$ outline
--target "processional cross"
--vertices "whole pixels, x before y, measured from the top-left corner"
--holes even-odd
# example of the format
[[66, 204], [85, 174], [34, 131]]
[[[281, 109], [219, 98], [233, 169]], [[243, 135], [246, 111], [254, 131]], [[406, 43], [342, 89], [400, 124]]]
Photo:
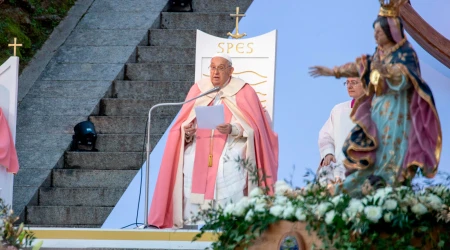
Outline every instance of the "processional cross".
[[247, 33], [239, 34], [239, 17], [245, 17], [245, 14], [239, 14], [239, 7], [236, 7], [236, 13], [234, 14], [230, 14], [231, 17], [236, 17], [236, 23], [235, 34], [228, 32], [227, 35], [230, 36], [235, 39], [238, 39], [243, 37], [247, 35], [245, 34]]
[[13, 56], [16, 56], [16, 49], [17, 47], [21, 47], [23, 45], [21, 44], [17, 44], [17, 38], [14, 38], [14, 43], [12, 44], [8, 44], [8, 47], [12, 47], [14, 48], [13, 52]]

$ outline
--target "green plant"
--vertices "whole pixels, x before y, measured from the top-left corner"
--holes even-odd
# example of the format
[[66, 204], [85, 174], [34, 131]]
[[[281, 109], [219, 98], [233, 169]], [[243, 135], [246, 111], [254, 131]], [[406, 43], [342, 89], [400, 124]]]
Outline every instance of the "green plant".
[[[315, 231], [322, 242], [322, 248], [327, 249], [414, 249], [418, 248], [433, 249], [443, 249], [448, 247], [450, 228], [450, 190], [448, 186], [440, 184], [428, 186], [417, 186], [385, 187], [374, 190], [362, 197], [355, 198], [345, 194], [334, 196], [330, 195], [326, 187], [314, 181], [309, 183], [305, 188], [293, 189], [283, 181], [278, 181], [275, 185], [275, 195], [268, 195], [258, 188], [251, 191], [249, 197], [245, 197], [236, 203], [229, 204], [224, 208], [211, 208], [203, 211], [192, 220], [196, 222], [202, 221], [204, 225], [194, 239], [199, 239], [205, 232], [212, 231], [218, 236], [217, 241], [212, 244], [212, 249], [234, 249], [238, 247], [248, 248], [270, 225], [282, 220], [306, 222], [308, 231]], [[376, 241], [376, 245], [372, 245], [372, 241]]]
[[[0, 243], [0, 249], [4, 249], [1, 247], [14, 247], [11, 249], [19, 249], [23, 247], [27, 247], [32, 246], [32, 244], [35, 239], [34, 234], [32, 231], [24, 229], [24, 224], [22, 223], [17, 227], [14, 226], [14, 224], [19, 218], [13, 214], [13, 210], [9, 206], [5, 205], [2, 199], [0, 197], [0, 220], [1, 218], [0, 227], [0, 231], [2, 235], [2, 239]], [[33, 250], [38, 250], [43, 243], [39, 243]]]
[[53, 30], [67, 13], [75, 1], [73, 0], [30, 0], [26, 1], [6, 0], [0, 0], [0, 65], [12, 55], [12, 49], [7, 46], [17, 37], [17, 42], [24, 45], [17, 50], [17, 56], [21, 58], [20, 71], [24, 68], [34, 55], [42, 46]]

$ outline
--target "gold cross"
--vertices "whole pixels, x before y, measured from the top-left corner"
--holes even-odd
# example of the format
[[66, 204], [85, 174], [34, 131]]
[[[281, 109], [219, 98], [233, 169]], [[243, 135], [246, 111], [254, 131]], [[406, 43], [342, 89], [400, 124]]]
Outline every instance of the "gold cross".
[[239, 34], [239, 25], [238, 27], [239, 21], [239, 17], [245, 17], [245, 14], [239, 14], [239, 7], [236, 7], [236, 14], [230, 14], [231, 17], [236, 17], [236, 23], [235, 34], [228, 32], [227, 35], [230, 36], [235, 39], [238, 39], [243, 37], [247, 35], [245, 34], [247, 33]]
[[14, 51], [13, 56], [16, 56], [16, 49], [17, 47], [21, 47], [23, 45], [21, 44], [17, 44], [17, 38], [14, 38], [14, 44], [8, 44], [9, 47], [14, 47]]

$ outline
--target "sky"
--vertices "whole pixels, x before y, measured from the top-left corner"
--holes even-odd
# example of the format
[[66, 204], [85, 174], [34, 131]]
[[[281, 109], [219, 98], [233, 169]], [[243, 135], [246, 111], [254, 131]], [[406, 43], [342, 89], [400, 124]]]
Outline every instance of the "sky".
[[[343, 79], [338, 80], [332, 77], [313, 78], [308, 75], [308, 66], [321, 65], [331, 67], [352, 61], [363, 54], [373, 54], [376, 45], [373, 36], [372, 22], [376, 19], [380, 3], [376, 0], [336, 0], [314, 1], [284, 0], [280, 1], [268, 0], [254, 0], [239, 25], [239, 33], [247, 33], [248, 37], [255, 37], [277, 29], [277, 45], [274, 124], [279, 137], [280, 153], [278, 179], [284, 179], [299, 187], [304, 186], [306, 169], [316, 170], [320, 160], [318, 145], [318, 134], [335, 104], [349, 100]], [[446, 108], [450, 107], [450, 70], [431, 56], [410, 38], [409, 40], [417, 51], [421, 66], [422, 76], [432, 89], [435, 99], [443, 131], [443, 148], [439, 170], [450, 172], [450, 145], [446, 137], [450, 132], [450, 113]], [[136, 176], [104, 224], [102, 228], [119, 228], [135, 222], [137, 203], [139, 196], [139, 186], [144, 187], [144, 183], [140, 184], [141, 173], [145, 175], [145, 171], [140, 171]], [[450, 16], [445, 17], [450, 7], [450, 0], [410, 0], [417, 12], [443, 35], [450, 38]], [[149, 202], [151, 200], [167, 135], [167, 132], [153, 150], [150, 160], [150, 187]], [[143, 222], [144, 213], [144, 189], [142, 189], [138, 222]]]

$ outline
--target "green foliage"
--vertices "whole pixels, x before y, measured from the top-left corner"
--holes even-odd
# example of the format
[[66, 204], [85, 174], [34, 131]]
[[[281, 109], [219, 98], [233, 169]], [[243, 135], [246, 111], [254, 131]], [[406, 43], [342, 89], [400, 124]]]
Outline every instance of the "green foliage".
[[0, 64], [4, 63], [12, 54], [13, 49], [7, 46], [13, 42], [14, 37], [17, 37], [17, 42], [24, 45], [17, 49], [17, 54], [21, 59], [21, 69], [29, 62], [36, 52], [40, 49], [55, 27], [59, 24], [59, 20], [65, 17], [68, 11], [76, 0], [31, 0], [25, 1], [7, 0], [1, 4], [0, 11]]
[[[15, 247], [16, 249], [20, 249], [23, 247], [27, 247], [32, 246], [32, 244], [35, 239], [33, 232], [24, 228], [24, 224], [22, 223], [17, 227], [14, 226], [14, 224], [18, 219], [18, 217], [14, 215], [12, 210], [9, 206], [5, 205], [2, 199], [0, 197], [0, 233], [2, 236], [0, 243], [0, 249], [2, 246]], [[32, 250], [38, 250], [43, 243], [38, 243]]]

